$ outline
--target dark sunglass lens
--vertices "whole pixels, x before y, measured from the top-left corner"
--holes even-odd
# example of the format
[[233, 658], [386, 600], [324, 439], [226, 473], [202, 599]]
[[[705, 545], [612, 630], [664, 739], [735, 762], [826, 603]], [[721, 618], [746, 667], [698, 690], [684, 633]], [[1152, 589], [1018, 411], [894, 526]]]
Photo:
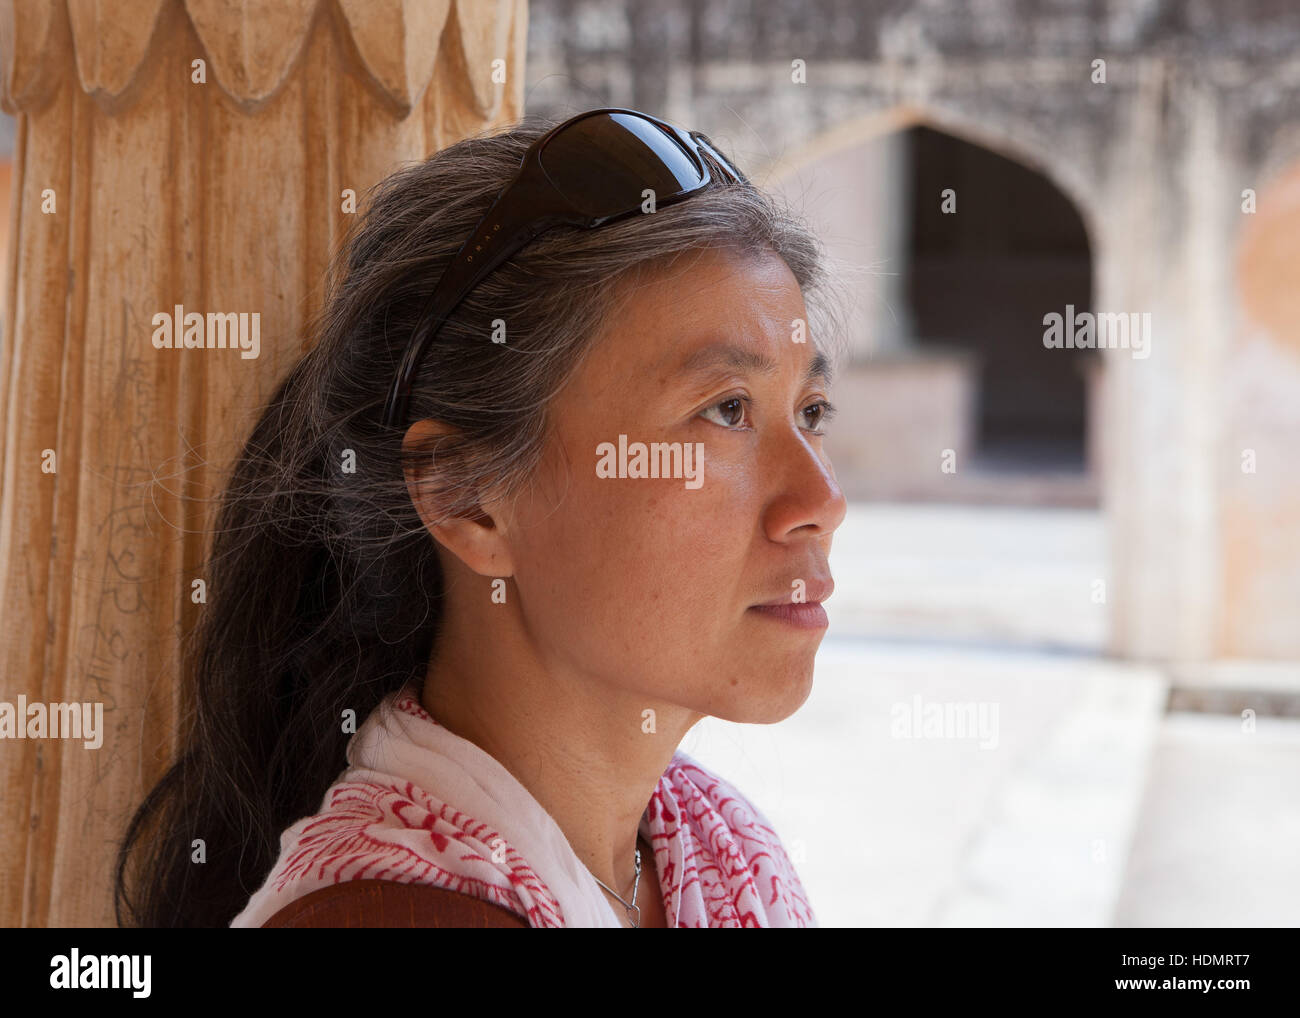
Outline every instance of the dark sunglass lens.
[[644, 201], [643, 190], [652, 188], [657, 199], [699, 186], [703, 175], [679, 143], [658, 127], [643, 118], [626, 114], [599, 114], [580, 119], [553, 137], [540, 152], [540, 164], [561, 194], [585, 215], [603, 217], [634, 209]]

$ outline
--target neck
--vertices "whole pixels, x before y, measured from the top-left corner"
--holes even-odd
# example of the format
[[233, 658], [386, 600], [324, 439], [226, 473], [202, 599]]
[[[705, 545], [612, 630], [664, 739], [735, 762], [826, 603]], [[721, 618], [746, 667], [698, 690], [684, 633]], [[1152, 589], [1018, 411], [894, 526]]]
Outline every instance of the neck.
[[[618, 684], [619, 676], [592, 674], [567, 661], [548, 660], [537, 650], [517, 612], [518, 591], [511, 585], [507, 604], [492, 604], [490, 578], [461, 574], [442, 602], [446, 609], [423, 685], [422, 704], [439, 724], [489, 753], [525, 787], [560, 827], [576, 856], [592, 874], [631, 903], [639, 823], [660, 778], [688, 729], [703, 716], [680, 706], [650, 698]], [[648, 879], [656, 879], [653, 858], [643, 851], [639, 904]], [[654, 734], [644, 731], [646, 709], [654, 711]], [[605, 892], [617, 915], [623, 916], [622, 906]]]

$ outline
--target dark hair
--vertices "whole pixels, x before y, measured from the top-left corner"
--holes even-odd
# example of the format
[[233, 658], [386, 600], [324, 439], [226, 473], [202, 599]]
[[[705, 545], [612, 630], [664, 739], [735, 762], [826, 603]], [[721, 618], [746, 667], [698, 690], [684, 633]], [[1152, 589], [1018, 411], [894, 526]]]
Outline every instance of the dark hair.
[[[531, 116], [507, 131], [471, 137], [394, 173], [376, 185], [326, 277], [326, 300], [308, 328], [317, 341], [284, 378], [254, 426], [218, 506], [206, 579], [210, 598], [183, 648], [183, 680], [189, 705], [179, 756], [133, 814], [118, 854], [114, 901], [119, 926], [227, 926], [274, 866], [283, 829], [320, 808], [322, 797], [346, 765], [343, 711], [363, 720], [385, 696], [426, 670], [441, 613], [442, 577], [434, 542], [411, 502], [399, 440], [380, 423], [383, 403], [408, 337], [437, 277], [513, 172], [530, 144], [558, 121]], [[838, 341], [836, 302], [814, 303], [813, 297], [833, 281], [813, 232], [774, 198], [753, 186], [726, 184], [716, 176], [710, 189], [675, 205], [592, 230], [564, 226], [544, 233], [478, 285], [429, 346], [413, 384], [408, 421], [434, 417], [459, 429], [406, 456], [426, 468], [437, 457], [428, 482], [450, 515], [471, 514], [487, 490], [513, 497], [528, 482], [546, 437], [548, 404], [577, 366], [614, 305], [615, 282], [695, 250], [719, 246], [780, 255], [799, 282], [822, 339]], [[507, 343], [488, 342], [495, 318], [508, 322]], [[206, 862], [191, 862], [193, 840], [205, 842]]]

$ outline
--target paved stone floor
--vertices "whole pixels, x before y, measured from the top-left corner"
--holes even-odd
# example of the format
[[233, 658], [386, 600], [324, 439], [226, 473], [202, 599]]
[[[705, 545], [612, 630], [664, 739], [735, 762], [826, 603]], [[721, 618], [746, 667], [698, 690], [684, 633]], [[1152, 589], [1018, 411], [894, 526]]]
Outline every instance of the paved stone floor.
[[1100, 518], [1089, 512], [897, 506], [854, 510], [836, 538], [832, 561], [837, 587], [809, 701], [791, 718], [775, 726], [737, 725], [707, 718], [690, 733], [681, 747], [728, 778], [763, 810], [786, 842], [823, 926], [1177, 926], [1300, 925], [1300, 720], [1259, 718], [1252, 734], [1233, 715], [1165, 714], [1169, 680], [1159, 669], [1104, 658], [1105, 617], [1090, 610], [1089, 583], [1101, 573], [1104, 544]]
[[1167, 716], [1149, 769], [1148, 782], [1114, 922], [1119, 926], [1300, 926], [1300, 718], [1257, 719], [1255, 732], [1243, 732], [1240, 717], [1182, 713]]

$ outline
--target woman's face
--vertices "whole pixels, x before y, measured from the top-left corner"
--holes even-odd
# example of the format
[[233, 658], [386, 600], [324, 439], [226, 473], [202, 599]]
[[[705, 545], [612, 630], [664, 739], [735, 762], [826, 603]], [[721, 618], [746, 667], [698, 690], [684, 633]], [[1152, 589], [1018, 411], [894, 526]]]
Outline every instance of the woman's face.
[[[505, 524], [522, 616], [543, 663], [634, 694], [736, 722], [771, 723], [793, 714], [810, 694], [814, 656], [825, 626], [801, 627], [752, 607], [779, 600], [817, 602], [829, 593], [831, 537], [847, 507], [823, 448], [825, 379], [807, 376], [817, 350], [795, 322], [807, 322], [807, 311], [795, 276], [775, 253], [747, 258], [714, 249], [689, 255], [666, 274], [644, 281], [619, 308], [553, 409], [551, 438], [535, 486], [510, 508]], [[636, 443], [675, 443], [686, 456], [659, 462], [658, 477], [637, 477]], [[770, 372], [727, 358], [727, 353], [771, 362]]]

